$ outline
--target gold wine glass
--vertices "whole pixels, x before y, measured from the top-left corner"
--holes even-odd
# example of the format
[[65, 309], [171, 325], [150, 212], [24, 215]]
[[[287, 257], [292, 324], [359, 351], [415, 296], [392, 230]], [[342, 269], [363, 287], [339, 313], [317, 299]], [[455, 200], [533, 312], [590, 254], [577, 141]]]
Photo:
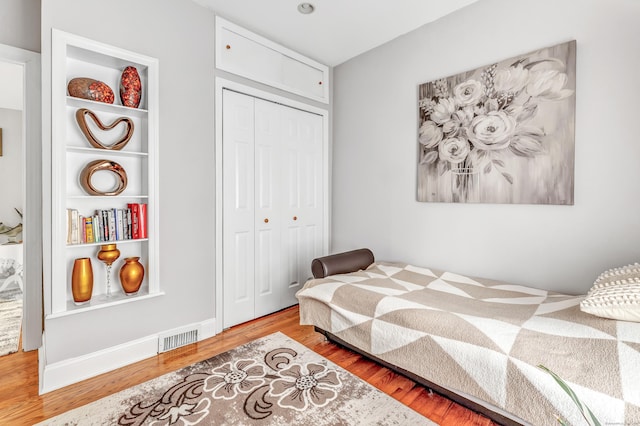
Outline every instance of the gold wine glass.
[[112, 265], [120, 256], [120, 252], [117, 248], [116, 244], [106, 244], [101, 246], [100, 250], [97, 254], [97, 258], [101, 261], [106, 264], [106, 293], [107, 297], [111, 297], [111, 280], [110, 280]]

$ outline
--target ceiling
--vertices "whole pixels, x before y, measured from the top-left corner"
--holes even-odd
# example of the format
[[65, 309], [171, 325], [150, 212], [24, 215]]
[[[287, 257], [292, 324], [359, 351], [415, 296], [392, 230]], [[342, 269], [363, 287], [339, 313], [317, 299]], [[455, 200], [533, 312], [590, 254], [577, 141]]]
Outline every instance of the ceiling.
[[232, 22], [326, 65], [335, 66], [384, 43], [472, 3], [478, 0], [307, 0], [316, 7], [315, 12], [305, 16], [297, 11], [297, 7], [301, 0], [193, 0]]

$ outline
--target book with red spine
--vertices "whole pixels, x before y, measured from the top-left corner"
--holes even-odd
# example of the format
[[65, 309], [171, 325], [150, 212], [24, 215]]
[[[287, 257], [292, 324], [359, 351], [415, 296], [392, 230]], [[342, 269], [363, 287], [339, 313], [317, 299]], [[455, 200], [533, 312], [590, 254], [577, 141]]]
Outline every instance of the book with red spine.
[[139, 216], [139, 204], [135, 203], [131, 203], [127, 205], [131, 211], [132, 227], [132, 239], [140, 239]]
[[139, 207], [139, 222], [140, 238], [144, 239], [148, 238], [147, 225], [147, 204], [140, 204]]

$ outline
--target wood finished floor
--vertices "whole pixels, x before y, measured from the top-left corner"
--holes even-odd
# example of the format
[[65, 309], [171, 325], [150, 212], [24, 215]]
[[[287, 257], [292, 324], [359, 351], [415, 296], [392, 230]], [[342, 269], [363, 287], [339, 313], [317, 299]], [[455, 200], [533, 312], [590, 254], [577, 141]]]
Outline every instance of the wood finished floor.
[[490, 420], [436, 394], [410, 380], [372, 362], [352, 352], [327, 341], [310, 326], [300, 326], [297, 306], [232, 328], [212, 338], [162, 354], [128, 366], [40, 396], [38, 390], [37, 352], [22, 352], [0, 358], [0, 425], [31, 425], [69, 410], [86, 404], [127, 388], [199, 361], [206, 359], [260, 337], [279, 331], [365, 380], [394, 398], [441, 425], [495, 425]]

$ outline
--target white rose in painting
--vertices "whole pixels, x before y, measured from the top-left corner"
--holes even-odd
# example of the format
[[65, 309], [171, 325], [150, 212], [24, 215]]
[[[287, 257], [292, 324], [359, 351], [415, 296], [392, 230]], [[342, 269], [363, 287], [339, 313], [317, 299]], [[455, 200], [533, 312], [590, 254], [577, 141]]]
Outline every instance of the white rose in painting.
[[572, 95], [574, 90], [566, 89], [565, 88], [568, 78], [565, 73], [554, 70], [531, 71], [529, 82], [526, 89], [527, 93], [531, 96], [545, 100], [560, 100]]
[[516, 128], [516, 124], [513, 118], [502, 111], [492, 111], [484, 115], [478, 116], [473, 119], [470, 126], [467, 130], [467, 135], [469, 139], [475, 147], [481, 150], [497, 150], [505, 148], [508, 146]]
[[529, 80], [529, 71], [520, 65], [512, 66], [508, 68], [496, 70], [496, 73], [494, 79], [494, 87], [497, 92], [510, 92], [514, 93], [519, 92], [526, 86]]
[[457, 85], [454, 89], [454, 97], [457, 104], [464, 107], [464, 106], [475, 105], [480, 101], [484, 94], [483, 87], [481, 83], [475, 80], [470, 79]]
[[448, 136], [457, 136], [461, 129], [465, 129], [471, 122], [474, 116], [474, 106], [467, 106], [462, 108], [457, 111], [452, 115], [451, 120], [443, 125], [443, 129], [444, 133]]
[[470, 147], [469, 143], [465, 138], [457, 137], [445, 139], [439, 146], [439, 154], [441, 159], [449, 162], [452, 164], [458, 164], [464, 161], [470, 152]]
[[425, 121], [422, 125], [419, 130], [419, 143], [427, 148], [432, 148], [436, 146], [440, 143], [443, 138], [443, 133], [441, 128], [436, 125], [433, 121]]
[[434, 106], [433, 110], [430, 117], [434, 122], [438, 124], [442, 124], [451, 120], [451, 116], [456, 110], [456, 104], [453, 98], [444, 98], [439, 100], [438, 104]]

